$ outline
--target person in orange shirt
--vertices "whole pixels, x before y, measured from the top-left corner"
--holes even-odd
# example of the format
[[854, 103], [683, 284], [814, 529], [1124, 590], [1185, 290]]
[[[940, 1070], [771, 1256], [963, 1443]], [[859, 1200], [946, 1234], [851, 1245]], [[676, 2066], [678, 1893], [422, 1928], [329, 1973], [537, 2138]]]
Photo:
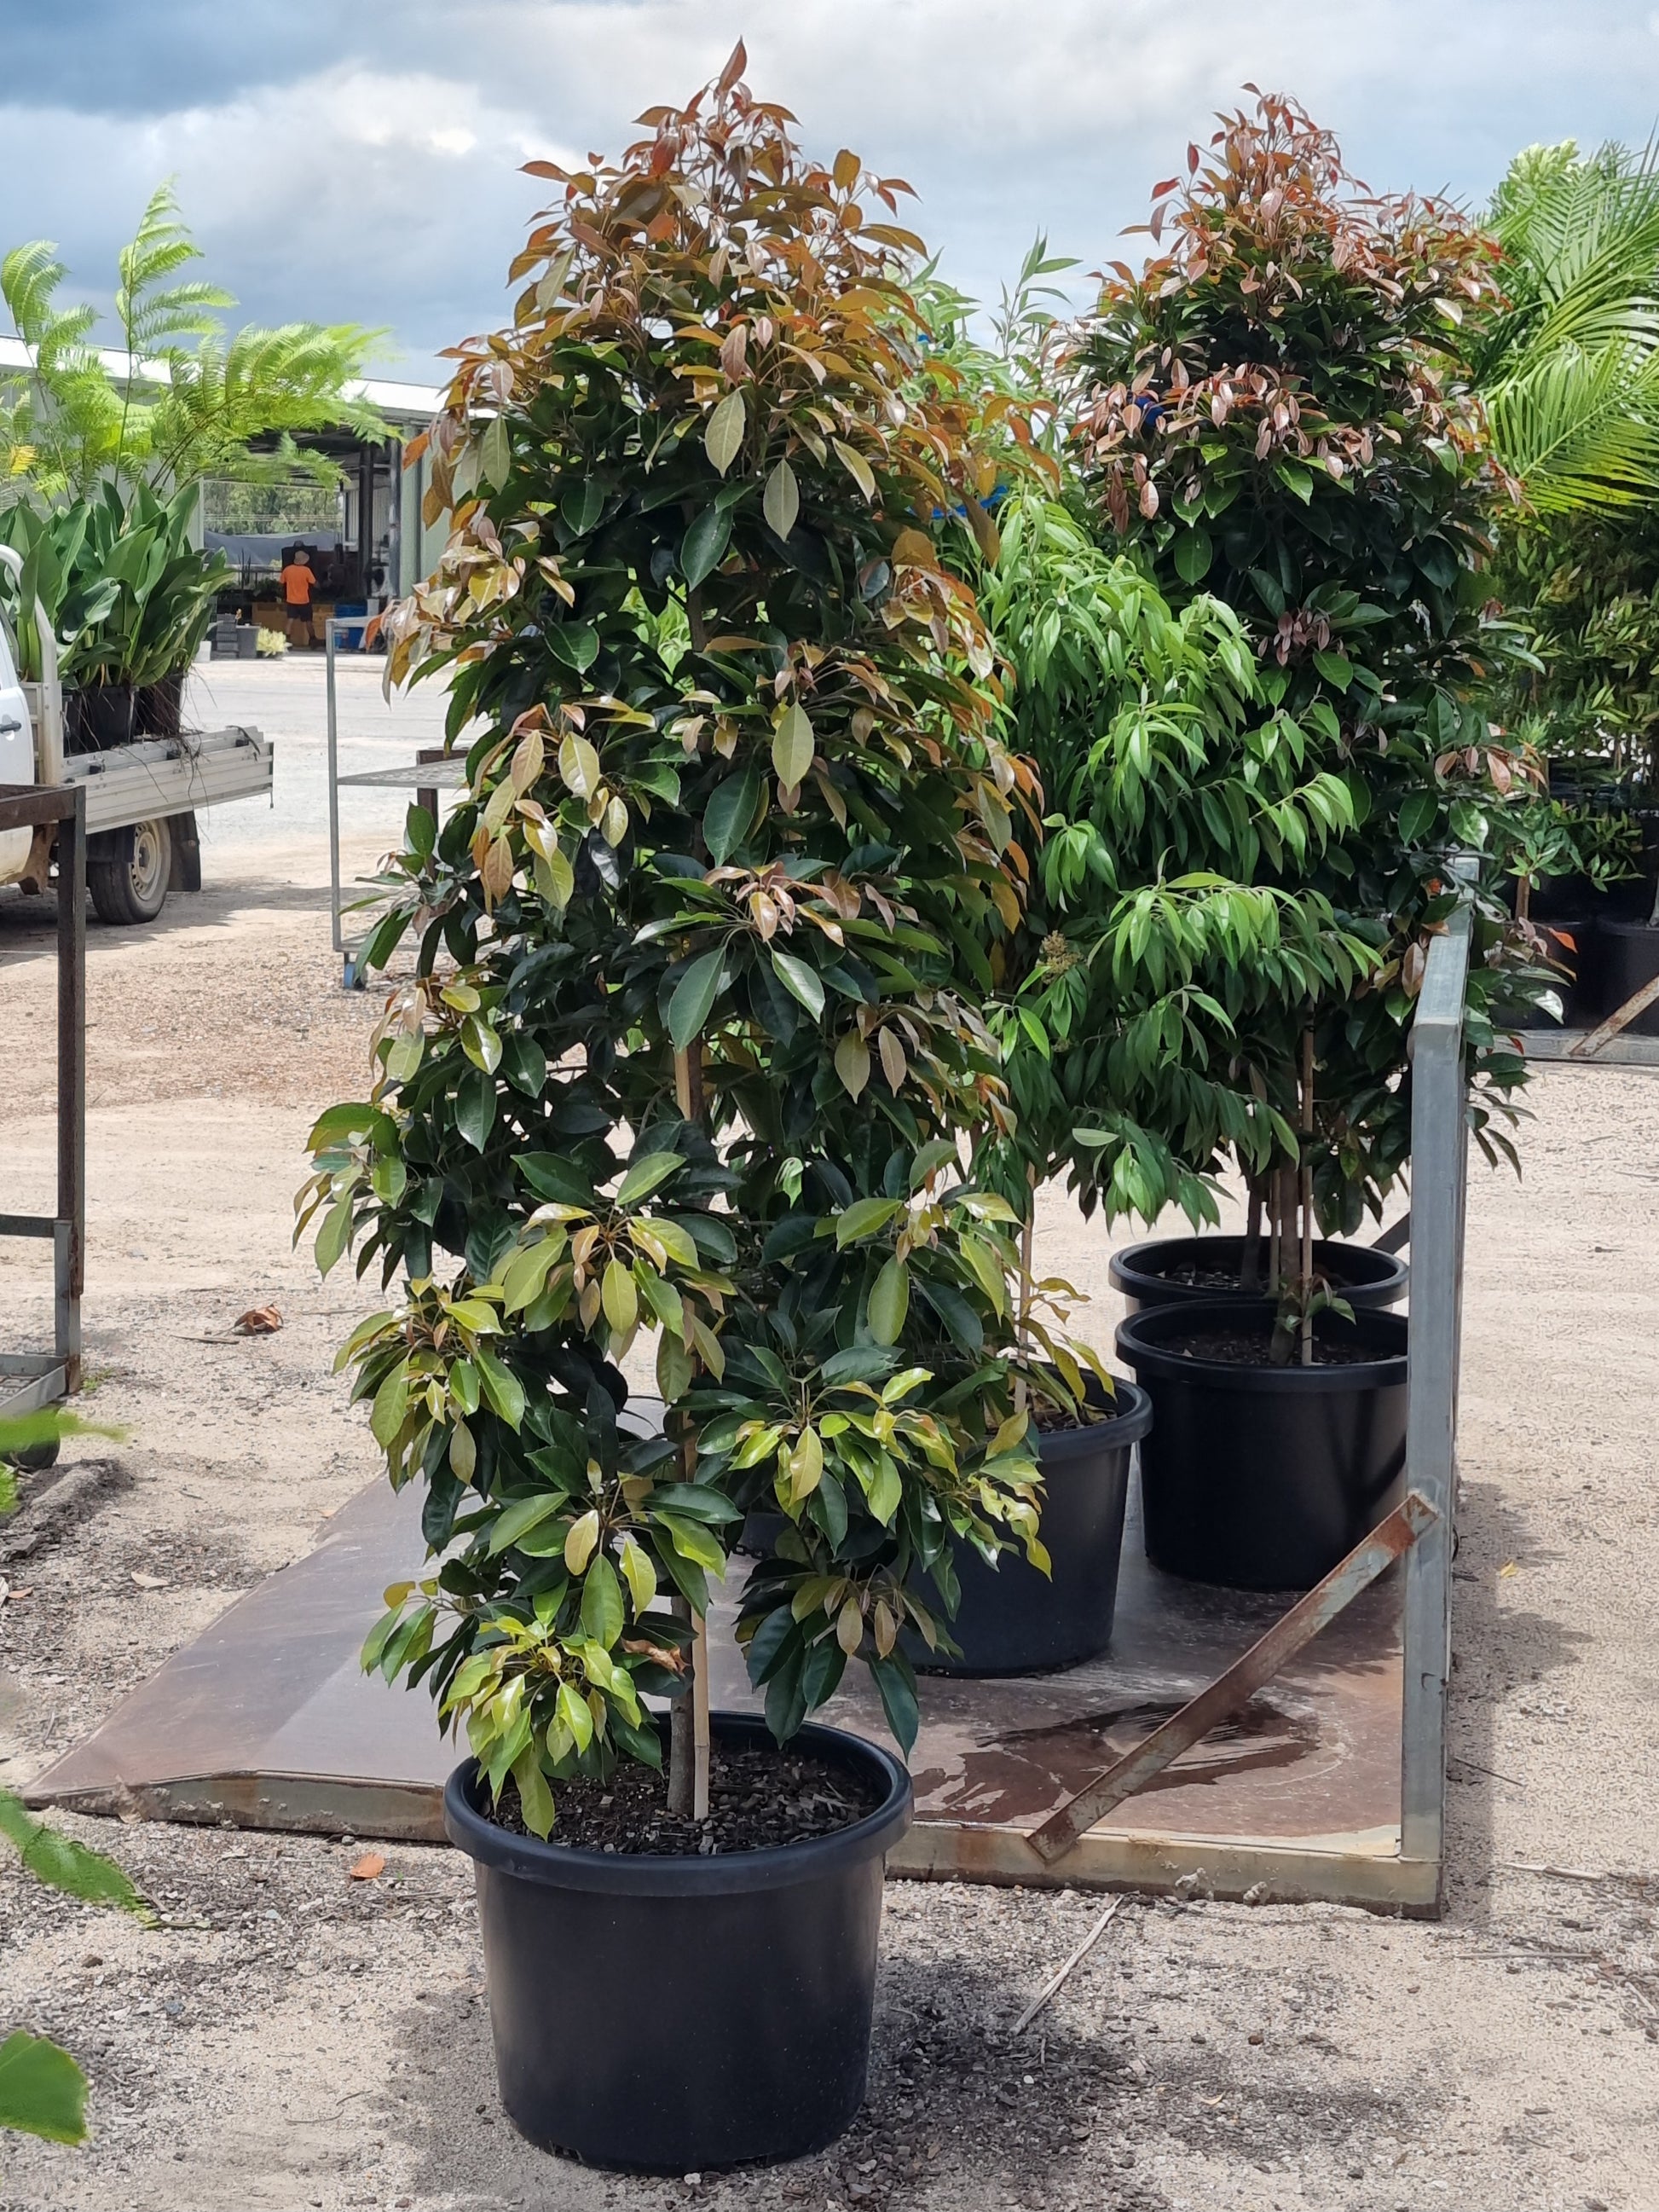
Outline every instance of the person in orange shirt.
[[294, 646], [313, 646], [311, 602], [315, 579], [306, 549], [295, 548], [288, 564], [282, 568], [279, 578], [287, 610], [289, 642]]

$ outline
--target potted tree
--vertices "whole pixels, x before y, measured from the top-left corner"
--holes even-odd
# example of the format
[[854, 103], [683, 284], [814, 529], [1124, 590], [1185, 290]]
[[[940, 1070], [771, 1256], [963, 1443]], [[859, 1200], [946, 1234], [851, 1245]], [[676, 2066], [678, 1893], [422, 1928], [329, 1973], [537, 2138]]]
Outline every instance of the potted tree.
[[[389, 999], [372, 1098], [323, 1115], [302, 1210], [325, 1267], [351, 1249], [402, 1289], [343, 1349], [396, 1483], [421, 1480], [433, 1571], [390, 1598], [364, 1661], [428, 1686], [471, 1748], [446, 1793], [450, 1835], [475, 1858], [503, 2103], [530, 2139], [607, 2164], [671, 2172], [801, 2153], [843, 2128], [862, 2096], [885, 1851], [909, 1818], [905, 1770], [877, 1747], [808, 1723], [854, 1656], [869, 1665], [901, 1747], [918, 1725], [906, 1630], [934, 1644], [953, 1599], [952, 1544], [1040, 1546], [1030, 1421], [998, 1337], [1011, 1306], [1008, 1208], [959, 1164], [1006, 1096], [962, 959], [1017, 915], [1033, 778], [996, 738], [990, 651], [970, 593], [941, 563], [922, 520], [975, 493], [968, 415], [921, 367], [916, 314], [890, 268], [915, 242], [889, 220], [896, 191], [844, 150], [826, 167], [799, 154], [782, 111], [750, 97], [739, 47], [718, 81], [682, 109], [658, 108], [621, 161], [567, 176], [514, 267], [526, 286], [510, 329], [465, 345], [429, 444], [430, 514], [453, 521], [441, 567], [389, 623], [392, 679], [447, 672], [468, 785], [442, 830], [414, 808], [368, 964], [413, 934], [415, 969]], [[738, 1631], [767, 1719], [709, 1714], [706, 1616], [743, 1514], [764, 1497], [783, 1513], [779, 1540], [740, 1592]], [[655, 1332], [658, 1405], [638, 1395], [638, 1346]]]
[[[1468, 335], [1496, 301], [1492, 247], [1452, 211], [1419, 200], [1377, 201], [1347, 177], [1334, 140], [1291, 103], [1267, 96], [1188, 155], [1188, 179], [1159, 187], [1151, 229], [1162, 249], [1143, 270], [1109, 279], [1085, 345], [1079, 438], [1103, 519], [1136, 545], [1172, 605], [1207, 592], [1236, 611], [1253, 653], [1260, 700], [1246, 721], [1325, 764], [1346, 791], [1345, 817], [1320, 844], [1299, 828], [1249, 877], [1257, 887], [1305, 885], [1371, 953], [1334, 990], [1320, 977], [1283, 996], [1234, 1065], [1273, 1115], [1273, 1142], [1244, 1166], [1254, 1216], [1243, 1269], [1278, 1300], [1231, 1314], [1208, 1304], [1134, 1315], [1118, 1345], [1154, 1397], [1154, 1431], [1143, 1461], [1150, 1546], [1163, 1564], [1209, 1578], [1285, 1585], [1317, 1578], [1385, 1503], [1403, 1405], [1403, 1325], [1380, 1313], [1348, 1317], [1318, 1268], [1313, 1228], [1352, 1230], [1406, 1168], [1409, 1124], [1408, 1026], [1431, 935], [1459, 902], [1455, 854], [1480, 857], [1469, 1027], [1476, 1125], [1494, 1150], [1508, 1145], [1495, 1122], [1526, 1070], [1490, 1021], [1511, 968], [1531, 965], [1499, 898], [1503, 846], [1492, 821], [1530, 789], [1514, 753], [1487, 730], [1483, 690], [1517, 641], [1486, 602], [1480, 572], [1490, 546], [1486, 518], [1503, 489], [1468, 382]], [[1245, 1377], [1251, 1404], [1231, 1411], [1260, 1440], [1289, 1422], [1247, 1467], [1199, 1419]], [[1350, 1418], [1291, 1413], [1314, 1399], [1350, 1401]], [[1266, 1553], [1248, 1540], [1267, 1527], [1283, 1540]], [[1278, 1466], [1290, 1486], [1263, 1487]]]

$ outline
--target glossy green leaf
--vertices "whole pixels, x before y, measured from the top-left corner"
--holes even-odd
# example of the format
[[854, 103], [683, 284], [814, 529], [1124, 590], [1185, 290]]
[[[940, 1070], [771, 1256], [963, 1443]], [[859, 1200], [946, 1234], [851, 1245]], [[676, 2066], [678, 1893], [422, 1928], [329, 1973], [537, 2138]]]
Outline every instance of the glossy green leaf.
[[626, 1170], [616, 1193], [615, 1204], [624, 1210], [636, 1205], [683, 1170], [687, 1164], [681, 1154], [654, 1151], [635, 1160]]
[[727, 472], [741, 448], [745, 428], [745, 404], [743, 392], [739, 389], [728, 393], [715, 407], [708, 419], [704, 436], [705, 447], [711, 462], [722, 477]]
[[855, 1201], [838, 1214], [836, 1222], [836, 1238], [838, 1247], [843, 1247], [875, 1233], [893, 1219], [902, 1209], [901, 1200], [876, 1197], [868, 1197]]
[[0, 2128], [24, 2132], [55, 2142], [73, 2145], [84, 2142], [87, 2079], [71, 2055], [52, 2040], [17, 2029], [0, 2043]]
[[763, 504], [766, 523], [780, 538], [787, 539], [794, 527], [799, 509], [799, 489], [795, 475], [787, 458], [779, 460], [767, 477]]
[[822, 1016], [825, 1002], [823, 988], [817, 971], [805, 961], [775, 947], [771, 954], [772, 966], [786, 988], [815, 1019]]
[[459, 1078], [456, 1086], [455, 1121], [461, 1136], [477, 1152], [482, 1153], [495, 1121], [497, 1100], [495, 1079], [478, 1067], [469, 1067]]
[[567, 1501], [562, 1493], [551, 1491], [516, 1500], [502, 1508], [490, 1530], [488, 1546], [489, 1555], [494, 1557], [512, 1547], [523, 1537], [563, 1509]]
[[869, 1297], [867, 1311], [870, 1332], [877, 1343], [890, 1346], [896, 1343], [902, 1331], [909, 1304], [908, 1272], [906, 1264], [895, 1256], [889, 1259], [879, 1270]]
[[732, 518], [729, 511], [710, 505], [696, 517], [682, 539], [679, 558], [682, 574], [689, 587], [695, 589], [712, 574], [724, 556], [731, 538]]
[[672, 1041], [677, 1050], [686, 1051], [703, 1030], [721, 987], [725, 954], [719, 947], [691, 962], [677, 984], [669, 1005], [668, 1020]]
[[723, 866], [744, 838], [753, 823], [762, 789], [762, 775], [751, 761], [740, 773], [727, 777], [719, 785], [708, 802], [703, 815], [703, 836], [715, 865]]
[[1212, 559], [1212, 544], [1208, 531], [1200, 526], [1178, 532], [1175, 539], [1172, 557], [1177, 573], [1186, 583], [1195, 586], [1208, 572]]
[[478, 1370], [483, 1395], [495, 1413], [514, 1431], [520, 1427], [524, 1414], [526, 1400], [523, 1387], [515, 1376], [497, 1358], [481, 1345], [475, 1346], [471, 1357]]
[[788, 790], [802, 784], [814, 758], [815, 738], [812, 724], [805, 708], [797, 702], [786, 711], [775, 729], [772, 743], [772, 761], [780, 782]]
[[609, 1650], [618, 1641], [625, 1622], [620, 1580], [609, 1558], [601, 1552], [592, 1559], [583, 1581], [580, 1614], [584, 1634]]

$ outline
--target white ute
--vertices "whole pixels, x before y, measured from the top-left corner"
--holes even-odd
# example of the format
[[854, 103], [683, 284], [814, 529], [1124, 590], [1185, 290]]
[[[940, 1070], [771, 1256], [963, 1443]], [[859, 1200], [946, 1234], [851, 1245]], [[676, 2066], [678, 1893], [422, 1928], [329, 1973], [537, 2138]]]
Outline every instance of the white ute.
[[[80, 784], [85, 787], [88, 885], [96, 912], [106, 923], [136, 926], [155, 919], [170, 889], [199, 890], [201, 862], [194, 814], [203, 807], [272, 793], [273, 748], [257, 729], [232, 728], [174, 738], [147, 738], [121, 746], [64, 757], [62, 698], [52, 627], [38, 606], [33, 612], [40, 642], [42, 679], [39, 684], [21, 684], [3, 621], [0, 621], [0, 787]], [[0, 883], [40, 892], [46, 886], [52, 831], [44, 829], [0, 831]], [[0, 544], [0, 561], [21, 579], [21, 562], [12, 549]]]

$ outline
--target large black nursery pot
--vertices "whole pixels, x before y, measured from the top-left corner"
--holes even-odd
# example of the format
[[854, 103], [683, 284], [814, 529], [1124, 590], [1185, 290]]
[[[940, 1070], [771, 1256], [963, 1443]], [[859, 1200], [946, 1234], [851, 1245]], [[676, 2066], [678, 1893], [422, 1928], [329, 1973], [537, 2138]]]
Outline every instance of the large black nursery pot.
[[[808, 1724], [793, 1742], [862, 1774], [882, 1795], [876, 1810], [840, 1832], [789, 1845], [705, 1856], [607, 1855], [514, 1833], [485, 1816], [489, 1789], [471, 1760], [452, 1774], [444, 1796], [445, 1830], [474, 1861], [498, 2081], [507, 2117], [532, 2143], [610, 2168], [672, 2174], [803, 2156], [836, 2138], [856, 2116], [865, 2094], [886, 1853], [910, 1825], [913, 1799], [908, 1773], [889, 1752], [838, 1730]], [[759, 1718], [717, 1713], [714, 1747], [771, 1739]]]
[[[1659, 927], [1642, 921], [1621, 921], [1603, 919], [1598, 931], [1601, 961], [1601, 1012], [1604, 1016], [1617, 1010], [1644, 985], [1659, 975]], [[1659, 1001], [1628, 1024], [1625, 1035], [1650, 1036], [1659, 1036]]]
[[1039, 1431], [1039, 1459], [1044, 1482], [1039, 1533], [1051, 1559], [1052, 1577], [1030, 1565], [1022, 1551], [1005, 1553], [993, 1569], [969, 1544], [953, 1547], [961, 1601], [948, 1632], [962, 1650], [958, 1659], [929, 1652], [918, 1637], [906, 1642], [915, 1665], [927, 1671], [965, 1676], [1010, 1675], [1073, 1666], [1105, 1650], [1113, 1631], [1131, 1454], [1152, 1422], [1147, 1394], [1127, 1382], [1117, 1382], [1112, 1417], [1091, 1425]]
[[136, 694], [135, 724], [138, 734], [174, 738], [181, 735], [183, 694], [188, 670], [182, 667], [151, 684], [140, 687]]
[[[1153, 1424], [1140, 1455], [1146, 1555], [1158, 1568], [1195, 1581], [1250, 1589], [1304, 1589], [1321, 1579], [1390, 1510], [1402, 1495], [1407, 1423], [1407, 1322], [1397, 1316], [1363, 1310], [1349, 1322], [1328, 1311], [1316, 1317], [1316, 1339], [1363, 1351], [1359, 1364], [1272, 1366], [1265, 1359], [1275, 1307], [1267, 1299], [1149, 1307], [1120, 1325], [1115, 1346], [1152, 1401]], [[1242, 1330], [1261, 1334], [1263, 1363], [1237, 1365], [1182, 1349], [1193, 1339]]]
[[132, 742], [136, 727], [136, 693], [131, 684], [105, 684], [70, 689], [65, 698], [66, 743], [70, 752], [98, 751]]
[[1562, 1002], [1562, 1023], [1570, 1029], [1593, 1024], [1602, 989], [1601, 941], [1596, 919], [1588, 911], [1536, 923], [1546, 943], [1546, 957], [1557, 974], [1554, 988]]
[[[1247, 1297], [1253, 1294], [1206, 1278], [1226, 1276], [1236, 1285], [1242, 1272], [1246, 1241], [1243, 1236], [1208, 1234], [1156, 1239], [1123, 1249], [1112, 1255], [1108, 1273], [1112, 1287], [1124, 1296], [1130, 1315], [1154, 1306]], [[1407, 1290], [1409, 1270], [1399, 1257], [1346, 1241], [1319, 1239], [1313, 1245], [1315, 1269], [1327, 1279], [1334, 1292], [1356, 1310], [1387, 1308], [1399, 1302]], [[1180, 1279], [1188, 1269], [1200, 1273], [1197, 1283]], [[1261, 1265], [1265, 1272], [1267, 1244], [1262, 1240]]]

